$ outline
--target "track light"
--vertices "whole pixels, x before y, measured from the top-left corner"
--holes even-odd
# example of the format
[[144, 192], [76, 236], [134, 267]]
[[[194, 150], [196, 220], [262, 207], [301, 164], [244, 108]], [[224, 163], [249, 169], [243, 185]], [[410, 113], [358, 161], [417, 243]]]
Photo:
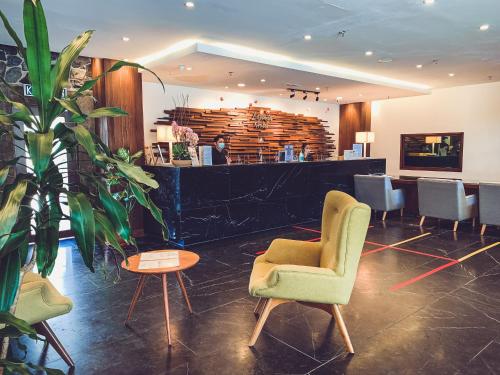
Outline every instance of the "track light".
[[294, 98], [295, 96], [295, 90], [291, 90], [290, 98]]
[[306, 100], [308, 96], [308, 95], [307, 91], [303, 91], [304, 96], [303, 99], [304, 100]]

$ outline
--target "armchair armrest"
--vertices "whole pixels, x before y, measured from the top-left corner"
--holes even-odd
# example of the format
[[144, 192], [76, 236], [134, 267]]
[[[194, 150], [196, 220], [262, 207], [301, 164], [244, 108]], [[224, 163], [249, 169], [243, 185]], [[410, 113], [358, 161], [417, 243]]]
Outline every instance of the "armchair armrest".
[[320, 263], [321, 249], [321, 244], [316, 242], [299, 241], [295, 240], [281, 239], [274, 239], [265, 255], [265, 261], [270, 263], [279, 264], [297, 265], [318, 267]]
[[341, 303], [349, 298], [350, 291], [344, 296], [343, 291], [349, 289], [343, 287], [343, 278], [339, 276], [332, 270], [327, 268], [293, 265], [276, 265], [269, 270], [268, 274], [252, 283], [251, 289], [251, 293], [255, 295], [310, 302], [325, 303]]

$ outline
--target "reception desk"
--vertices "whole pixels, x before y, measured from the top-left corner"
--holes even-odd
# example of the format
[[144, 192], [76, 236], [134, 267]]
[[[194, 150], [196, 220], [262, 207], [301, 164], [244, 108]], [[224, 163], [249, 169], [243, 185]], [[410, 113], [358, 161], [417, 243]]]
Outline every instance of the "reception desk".
[[[339, 190], [354, 195], [353, 174], [385, 173], [386, 159], [363, 159], [361, 160], [350, 160], [261, 164], [190, 167], [156, 166], [146, 166], [145, 170], [153, 173], [161, 188], [150, 192], [152, 199], [161, 209], [169, 228], [171, 241], [182, 247], [193, 244], [312, 221], [320, 219], [325, 195], [329, 190]], [[160, 230], [152, 218], [145, 217], [145, 233], [149, 235], [159, 235]]]

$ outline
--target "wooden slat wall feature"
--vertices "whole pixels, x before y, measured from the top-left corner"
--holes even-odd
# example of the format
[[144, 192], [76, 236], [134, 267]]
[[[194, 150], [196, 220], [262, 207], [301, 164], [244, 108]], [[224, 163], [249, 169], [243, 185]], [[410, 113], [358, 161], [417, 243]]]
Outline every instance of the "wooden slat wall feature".
[[[352, 149], [352, 144], [355, 143], [355, 133], [358, 132], [371, 130], [371, 102], [360, 102], [358, 103], [345, 104], [340, 106], [339, 134], [338, 145], [338, 154], [343, 156], [344, 150]], [[367, 156], [370, 156], [370, 146], [368, 143], [367, 148]]]
[[[308, 142], [316, 158], [325, 158], [331, 156], [335, 149], [334, 134], [329, 132], [327, 122], [316, 117], [293, 114], [267, 108], [254, 106], [246, 108], [216, 109], [178, 108], [163, 111], [166, 116], [157, 120], [154, 125], [170, 125], [174, 120], [180, 124], [190, 127], [200, 136], [200, 145], [212, 145], [214, 136], [222, 133], [225, 137], [233, 160], [239, 157], [250, 162], [256, 162], [258, 158], [258, 151], [260, 146], [266, 160], [273, 160], [278, 151], [288, 144], [294, 144], [294, 152], [299, 150], [303, 142]], [[255, 114], [264, 114], [273, 116], [266, 129], [257, 129], [253, 118]], [[260, 138], [264, 139], [262, 143], [258, 143]]]

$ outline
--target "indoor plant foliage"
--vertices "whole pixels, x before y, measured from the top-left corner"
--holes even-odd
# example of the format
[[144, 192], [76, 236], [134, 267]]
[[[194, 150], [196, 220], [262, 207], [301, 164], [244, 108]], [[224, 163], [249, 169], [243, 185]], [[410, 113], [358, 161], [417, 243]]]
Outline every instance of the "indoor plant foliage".
[[[88, 94], [101, 77], [124, 66], [144, 68], [138, 64], [120, 61], [101, 75], [85, 82], [82, 86], [64, 98], [62, 89], [68, 86], [68, 79], [71, 65], [88, 43], [94, 31], [85, 31], [74, 39], [59, 55], [56, 61], [52, 64], [48, 34], [44, 12], [40, 0], [24, 0], [23, 20], [26, 45], [25, 47], [1, 11], [0, 16], [6, 29], [16, 44], [28, 68], [33, 94], [38, 106], [38, 117], [20, 95], [2, 79], [4, 91], [0, 91], [0, 101], [9, 103], [13, 109], [13, 113], [0, 112], [0, 134], [18, 132], [13, 136], [25, 142], [28, 156], [0, 162], [0, 312], [14, 313], [20, 285], [24, 274], [35, 266], [44, 277], [51, 273], [57, 257], [60, 221], [69, 219], [78, 249], [87, 267], [94, 271], [93, 260], [96, 241], [109, 245], [125, 256], [121, 243], [135, 244], [126, 207], [108, 191], [105, 181], [105, 174], [111, 172], [116, 173], [134, 196], [136, 201], [147, 209], [162, 226], [167, 239], [167, 229], [163, 221], [161, 211], [150, 201], [147, 191], [158, 187], [158, 183], [139, 167], [112, 154], [105, 144], [82, 124], [89, 118], [128, 115], [125, 111], [115, 107], [99, 108], [84, 114], [77, 103], [77, 99]], [[58, 161], [57, 157], [65, 152], [72, 153], [79, 146], [87, 153], [94, 167], [90, 173], [79, 173], [80, 182], [70, 186], [63, 178], [68, 172]], [[27, 167], [27, 173], [19, 173], [13, 181], [8, 180], [9, 173], [17, 164]], [[65, 110], [71, 114], [71, 123], [52, 124]], [[8, 314], [1, 314], [0, 324], [12, 322]], [[34, 234], [34, 245], [31, 249], [28, 243], [30, 232]], [[69, 205], [70, 215], [63, 214], [62, 205]], [[0, 332], [0, 336], [8, 336], [5, 330]], [[31, 165], [25, 159], [31, 159]]]
[[191, 160], [189, 148], [195, 148], [198, 143], [199, 139], [198, 135], [190, 128], [186, 126], [182, 126], [178, 125], [176, 121], [172, 121], [172, 132], [177, 141], [173, 146], [173, 157], [174, 161], [179, 160], [183, 161], [186, 160]]

